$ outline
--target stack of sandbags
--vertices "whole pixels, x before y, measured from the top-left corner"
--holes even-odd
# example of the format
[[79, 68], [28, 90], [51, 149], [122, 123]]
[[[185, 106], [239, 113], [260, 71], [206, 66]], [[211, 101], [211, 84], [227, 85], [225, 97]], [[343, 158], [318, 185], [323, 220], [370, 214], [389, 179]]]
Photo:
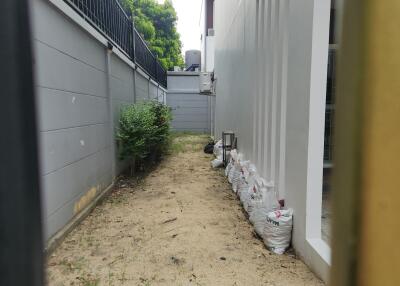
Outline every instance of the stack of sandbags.
[[225, 170], [225, 174], [232, 185], [232, 189], [240, 199], [244, 209], [249, 215], [249, 220], [254, 226], [256, 232], [263, 240], [268, 249], [278, 254], [283, 254], [290, 245], [293, 222], [293, 212], [290, 208], [289, 210], [281, 209], [273, 182], [267, 182], [258, 175], [257, 170], [254, 165], [249, 162], [243, 160], [243, 155], [237, 153], [237, 150], [232, 150], [229, 163]]

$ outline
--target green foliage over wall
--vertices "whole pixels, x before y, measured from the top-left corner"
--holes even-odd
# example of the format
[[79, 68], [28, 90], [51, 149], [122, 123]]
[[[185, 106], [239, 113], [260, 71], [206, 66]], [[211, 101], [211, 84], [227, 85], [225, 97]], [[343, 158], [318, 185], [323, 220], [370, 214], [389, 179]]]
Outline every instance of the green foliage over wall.
[[177, 15], [173, 6], [171, 0], [165, 0], [163, 4], [159, 4], [154, 0], [120, 0], [121, 3], [130, 16], [133, 15], [136, 28], [148, 44], [151, 50], [159, 59], [164, 68], [172, 71], [174, 66], [179, 66], [183, 67], [184, 63], [181, 51], [182, 43], [181, 45], [180, 36], [176, 29]]

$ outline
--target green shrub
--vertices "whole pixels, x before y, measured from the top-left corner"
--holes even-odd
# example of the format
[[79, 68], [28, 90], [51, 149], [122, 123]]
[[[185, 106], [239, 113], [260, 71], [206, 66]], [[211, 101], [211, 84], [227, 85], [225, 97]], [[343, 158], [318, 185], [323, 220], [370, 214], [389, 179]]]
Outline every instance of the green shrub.
[[129, 158], [135, 160], [136, 164], [141, 165], [145, 159], [155, 159], [160, 157], [168, 148], [170, 133], [170, 123], [172, 116], [170, 108], [163, 104], [156, 101], [148, 101], [124, 106], [121, 110], [119, 124], [120, 125], [117, 134], [117, 139], [119, 146], [120, 158], [125, 159]]

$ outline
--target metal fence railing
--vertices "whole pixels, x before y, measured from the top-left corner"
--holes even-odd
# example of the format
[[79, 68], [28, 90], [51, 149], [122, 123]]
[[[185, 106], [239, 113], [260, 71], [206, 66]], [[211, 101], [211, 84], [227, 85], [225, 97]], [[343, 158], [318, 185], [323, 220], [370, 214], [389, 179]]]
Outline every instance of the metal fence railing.
[[150, 51], [145, 42], [141, 37], [137, 31], [135, 29], [134, 33], [135, 47], [135, 59], [138, 64], [149, 73], [152, 78], [156, 79], [156, 75], [155, 68], [156, 62], [155, 58], [151, 52]]
[[166, 87], [167, 85], [167, 73], [164, 69], [159, 62], [156, 62], [156, 70], [157, 80], [161, 85]]
[[80, 14], [88, 22], [106, 37], [115, 45], [127, 56], [133, 61], [141, 66], [150, 77], [164, 87], [167, 88], [167, 74], [157, 59], [152, 53], [145, 42], [133, 26], [132, 20], [127, 15], [117, 0], [63, 0]]

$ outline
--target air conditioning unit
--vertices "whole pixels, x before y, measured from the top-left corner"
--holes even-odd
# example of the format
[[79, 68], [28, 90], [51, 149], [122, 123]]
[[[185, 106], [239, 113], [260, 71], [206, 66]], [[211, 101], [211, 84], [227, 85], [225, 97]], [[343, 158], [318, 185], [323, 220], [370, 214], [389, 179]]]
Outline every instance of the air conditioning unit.
[[207, 35], [210, 36], [215, 36], [215, 30], [213, 28], [209, 28], [208, 31]]
[[213, 74], [208, 72], [201, 72], [199, 76], [199, 81], [200, 87], [199, 85], [200, 94], [207, 95], [213, 95]]

